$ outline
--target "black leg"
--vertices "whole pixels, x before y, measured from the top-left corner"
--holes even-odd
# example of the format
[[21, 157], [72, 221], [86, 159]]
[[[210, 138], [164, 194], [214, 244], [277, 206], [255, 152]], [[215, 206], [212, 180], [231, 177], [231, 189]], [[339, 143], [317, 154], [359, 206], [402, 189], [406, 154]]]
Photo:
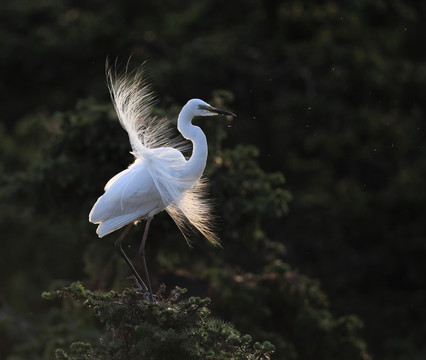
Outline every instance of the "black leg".
[[[121, 246], [122, 241], [127, 234], [131, 227], [132, 227], [133, 223], [132, 223], [127, 226], [123, 232], [114, 244], [117, 249], [124, 260], [125, 260], [131, 271], [136, 278], [143, 291], [148, 292], [148, 288], [147, 287], [131, 263]], [[150, 292], [151, 294], [151, 298], [152, 296], [152, 292]]]
[[147, 218], [144, 232], [143, 237], [139, 251], [139, 254], [142, 260], [143, 265], [144, 275], [148, 285], [148, 290], [150, 294], [150, 301], [153, 302], [153, 296], [147, 266], [145, 256], [145, 245], [149, 228], [150, 223], [152, 219], [153, 218]]

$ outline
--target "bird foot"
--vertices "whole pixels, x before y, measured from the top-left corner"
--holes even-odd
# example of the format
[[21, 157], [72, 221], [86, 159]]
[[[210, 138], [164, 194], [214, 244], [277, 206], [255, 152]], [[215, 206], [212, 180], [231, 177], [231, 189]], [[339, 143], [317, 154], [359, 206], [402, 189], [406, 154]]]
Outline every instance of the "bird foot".
[[127, 278], [133, 281], [134, 288], [136, 288], [142, 292], [145, 301], [146, 300], [152, 302], [158, 302], [158, 301], [156, 298], [158, 297], [152, 294], [143, 287], [139, 282], [135, 275], [132, 275]]

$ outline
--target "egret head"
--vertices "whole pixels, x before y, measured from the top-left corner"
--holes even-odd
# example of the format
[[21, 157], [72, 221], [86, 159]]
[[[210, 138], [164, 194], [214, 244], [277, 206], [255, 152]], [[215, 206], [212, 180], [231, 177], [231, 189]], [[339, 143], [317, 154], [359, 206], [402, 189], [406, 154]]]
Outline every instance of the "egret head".
[[221, 115], [226, 115], [235, 117], [236, 115], [230, 112], [216, 108], [203, 101], [199, 99], [192, 99], [188, 101], [188, 102], [185, 106], [189, 107], [191, 112], [193, 112], [194, 116], [212, 116], [220, 114]]

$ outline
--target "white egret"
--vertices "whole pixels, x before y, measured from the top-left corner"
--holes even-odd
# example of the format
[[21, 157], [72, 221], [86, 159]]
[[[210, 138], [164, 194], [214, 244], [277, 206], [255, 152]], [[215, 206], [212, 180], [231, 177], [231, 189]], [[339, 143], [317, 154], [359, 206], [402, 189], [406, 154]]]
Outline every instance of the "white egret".
[[[202, 177], [206, 164], [208, 151], [206, 137], [200, 128], [192, 124], [192, 119], [196, 116], [228, 115], [236, 116], [230, 112], [218, 109], [199, 99], [189, 100], [178, 116], [177, 128], [184, 138], [192, 142], [192, 156], [187, 160], [182, 153], [186, 142], [178, 140], [170, 140], [170, 129], [167, 119], [152, 116], [153, 95], [143, 81], [143, 73], [140, 69], [132, 75], [125, 74], [117, 75], [107, 64], [107, 80], [112, 100], [120, 122], [128, 134], [135, 161], [125, 170], [112, 177], [105, 186], [105, 193], [98, 198], [89, 215], [89, 221], [98, 225], [97, 234], [102, 237], [116, 230], [126, 226], [124, 231], [114, 244], [132, 271], [143, 290], [149, 293], [152, 302], [152, 292], [145, 257], [145, 245], [151, 220], [158, 213], [166, 209], [186, 238], [187, 227], [196, 229], [213, 244], [218, 244], [218, 240], [211, 227], [211, 207], [209, 201], [205, 199], [205, 182]], [[142, 220], [147, 220], [139, 251], [142, 262], [147, 287], [124, 252], [121, 245], [122, 241], [132, 226]]]

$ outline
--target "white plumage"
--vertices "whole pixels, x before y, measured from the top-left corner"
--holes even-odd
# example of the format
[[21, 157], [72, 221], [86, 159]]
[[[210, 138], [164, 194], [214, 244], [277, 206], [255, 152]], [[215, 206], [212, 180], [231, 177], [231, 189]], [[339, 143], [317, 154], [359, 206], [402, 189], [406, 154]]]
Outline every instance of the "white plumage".
[[199, 99], [192, 99], [183, 107], [178, 118], [178, 129], [184, 137], [193, 143], [192, 157], [186, 160], [181, 151], [185, 148], [185, 141], [171, 139], [171, 129], [167, 119], [152, 116], [153, 96], [141, 78], [143, 74], [140, 70], [131, 75], [118, 75], [108, 68], [107, 73], [108, 84], [114, 106], [121, 124], [128, 133], [135, 161], [125, 170], [119, 173], [109, 180], [105, 187], [105, 193], [98, 198], [89, 215], [89, 221], [98, 225], [97, 234], [102, 237], [126, 225], [145, 219], [150, 219], [156, 214], [163, 210], [167, 211], [181, 230], [184, 236], [188, 227], [197, 228], [212, 244], [218, 244], [218, 240], [211, 227], [211, 204], [205, 197], [205, 182], [202, 177], [207, 157], [207, 140], [201, 129], [191, 123], [193, 116], [205, 116], [221, 114], [236, 116], [231, 113], [211, 107], [210, 105]]

